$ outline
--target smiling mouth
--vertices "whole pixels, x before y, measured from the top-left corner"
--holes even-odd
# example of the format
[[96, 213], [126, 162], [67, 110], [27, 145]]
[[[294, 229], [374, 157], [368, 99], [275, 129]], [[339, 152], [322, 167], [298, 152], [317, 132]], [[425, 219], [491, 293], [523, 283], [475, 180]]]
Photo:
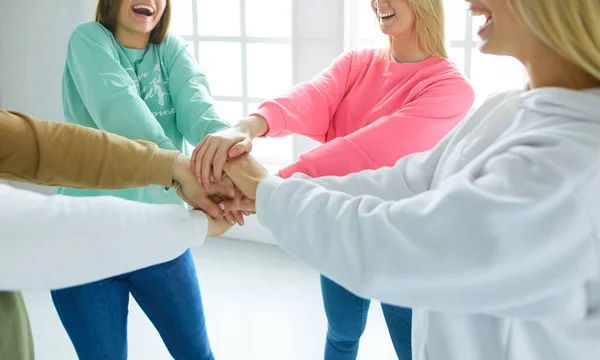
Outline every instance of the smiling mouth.
[[385, 21], [390, 19], [394, 17], [395, 15], [395, 13], [382, 13], [378, 12], [378, 14], [377, 14], [380, 20], [381, 21]]
[[132, 9], [134, 13], [141, 15], [150, 17], [150, 16], [154, 15], [155, 11], [153, 8], [147, 5], [135, 5]]
[[484, 9], [471, 9], [471, 16], [474, 17], [480, 16], [484, 16], [486, 20], [484, 24], [479, 28], [479, 32], [480, 32], [489, 26], [492, 22], [492, 16], [490, 12]]

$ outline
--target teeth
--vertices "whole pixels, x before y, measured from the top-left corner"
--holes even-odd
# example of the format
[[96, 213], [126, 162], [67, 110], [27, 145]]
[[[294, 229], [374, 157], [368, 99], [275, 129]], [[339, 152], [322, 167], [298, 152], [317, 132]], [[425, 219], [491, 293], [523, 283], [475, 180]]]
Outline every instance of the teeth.
[[478, 16], [485, 16], [486, 18], [490, 17], [490, 12], [482, 10], [471, 10], [471, 16], [475, 17]]
[[145, 5], [137, 5], [132, 8], [134, 9], [143, 9], [147, 10], [152, 14], [154, 14], [154, 9], [152, 7]]
[[384, 18], [389, 16], [396, 15], [393, 13], [378, 13], [378, 15], [380, 18]]

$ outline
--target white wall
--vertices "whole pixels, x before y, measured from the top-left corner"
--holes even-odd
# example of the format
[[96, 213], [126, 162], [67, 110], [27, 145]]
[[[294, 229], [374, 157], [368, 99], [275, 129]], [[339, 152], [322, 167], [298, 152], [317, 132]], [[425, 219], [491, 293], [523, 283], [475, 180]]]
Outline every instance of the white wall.
[[82, 21], [82, 4], [80, 0], [57, 1], [25, 0], [0, 0], [0, 107], [24, 111], [38, 117], [62, 120], [61, 91], [61, 78], [68, 38], [75, 26]]
[[[61, 100], [61, 79], [68, 37], [76, 25], [82, 21], [82, 2], [78, 0], [47, 1], [41, 0], [0, 0], [0, 108], [22, 111], [41, 118], [63, 121], [63, 114]], [[46, 193], [54, 193], [54, 189], [19, 184], [18, 186]]]

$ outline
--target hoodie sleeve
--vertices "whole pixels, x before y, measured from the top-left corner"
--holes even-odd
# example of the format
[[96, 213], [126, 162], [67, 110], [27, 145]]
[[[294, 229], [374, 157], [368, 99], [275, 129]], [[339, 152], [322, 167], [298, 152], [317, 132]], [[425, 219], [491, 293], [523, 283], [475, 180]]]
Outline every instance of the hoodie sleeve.
[[205, 136], [230, 127], [228, 123], [222, 120], [218, 114], [209, 89], [209, 85], [205, 74], [196, 60], [186, 51], [186, 44], [177, 36], [169, 35], [165, 41], [164, 48], [168, 60], [169, 78], [168, 84], [176, 109], [176, 117], [177, 127], [191, 145], [196, 146]]
[[324, 70], [309, 82], [296, 85], [287, 96], [264, 102], [254, 114], [263, 117], [269, 126], [269, 131], [263, 136], [270, 137], [279, 137], [294, 134], [304, 135], [318, 141], [323, 142], [329, 128], [329, 124], [346, 93], [354, 56], [354, 52], [350, 51], [337, 58], [330, 67]]
[[[386, 200], [367, 195], [359, 196], [324, 188], [315, 182], [292, 179], [269, 178], [260, 184], [257, 196], [257, 212], [260, 222], [272, 232], [280, 245], [291, 255], [308, 263], [330, 278], [359, 295], [398, 305], [444, 311], [513, 315], [518, 307], [542, 302], [550, 295], [580, 287], [597, 274], [597, 262], [590, 214], [583, 209], [575, 192], [591, 179], [598, 179], [598, 164], [587, 156], [576, 159], [568, 154], [591, 154], [578, 141], [564, 142], [552, 134], [536, 134], [507, 140], [501, 146], [491, 149], [462, 171], [451, 176], [436, 188], [406, 199]], [[373, 184], [369, 178], [376, 173], [402, 180], [405, 169], [412, 167], [413, 156], [399, 161], [394, 168], [357, 174], [352, 178], [355, 195]], [[581, 306], [574, 306], [558, 313], [539, 306], [540, 316], [582, 317]], [[387, 181], [388, 190], [393, 191], [393, 184]]]
[[[119, 62], [113, 39], [107, 29], [97, 23], [86, 23], [78, 27], [71, 36], [67, 49], [66, 70], [72, 77], [75, 89], [65, 89], [65, 91], [77, 91], [92, 119], [99, 129], [120, 135], [129, 139], [150, 141], [165, 149], [177, 150], [168, 137], [139, 94], [136, 85], [129, 75]], [[68, 102], [64, 103], [65, 108], [71, 106]]]
[[61, 196], [46, 196], [0, 184], [0, 264], [0, 290], [54, 289], [78, 285], [125, 273], [174, 259], [192, 245], [199, 245], [204, 241], [208, 227], [206, 216], [201, 212], [189, 212], [178, 205], [153, 205], [134, 202], [112, 197], [92, 197], [84, 198]]
[[9, 112], [0, 109], [0, 178], [52, 186], [69, 186], [77, 188], [100, 189], [117, 189], [154, 184], [166, 186], [172, 186], [173, 181], [172, 174], [178, 152], [158, 148], [156, 144], [144, 141], [133, 141], [117, 135], [79, 125], [40, 120], [21, 113]]
[[473, 104], [474, 96], [472, 86], [461, 76], [452, 76], [436, 82], [401, 109], [390, 115], [381, 118], [349, 135], [336, 138], [300, 156], [296, 162], [278, 171], [284, 179], [299, 171], [313, 177], [336, 175], [341, 176], [367, 169], [375, 169], [385, 166], [391, 166], [399, 159], [411, 153], [429, 150], [437, 143], [465, 117]]

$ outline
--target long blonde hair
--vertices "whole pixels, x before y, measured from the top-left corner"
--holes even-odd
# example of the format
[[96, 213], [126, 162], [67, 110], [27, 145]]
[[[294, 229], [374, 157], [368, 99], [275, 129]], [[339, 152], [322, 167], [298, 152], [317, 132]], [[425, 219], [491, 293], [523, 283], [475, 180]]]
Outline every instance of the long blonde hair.
[[[416, 40], [421, 50], [425, 52], [426, 54], [444, 59], [448, 57], [445, 45], [445, 18], [443, 0], [408, 0], [409, 5], [414, 14], [415, 32]], [[391, 48], [393, 38], [389, 35], [389, 43]]]
[[533, 32], [537, 37], [558, 54], [580, 67], [600, 81], [600, 0], [511, 0], [512, 9]]

